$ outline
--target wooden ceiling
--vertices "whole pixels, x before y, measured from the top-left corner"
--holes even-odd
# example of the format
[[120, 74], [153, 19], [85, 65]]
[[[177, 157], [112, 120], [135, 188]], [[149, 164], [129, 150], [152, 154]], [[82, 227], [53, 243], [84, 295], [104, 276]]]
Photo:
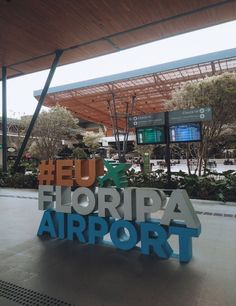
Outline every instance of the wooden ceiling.
[[[135, 105], [133, 111], [133, 115], [139, 115], [158, 112], [165, 111], [165, 101], [171, 97], [173, 91], [187, 82], [195, 82], [210, 76], [224, 73], [225, 72], [236, 72], [236, 49], [228, 49], [230, 50], [221, 51], [186, 59], [150, 67], [97, 79], [51, 88], [45, 99], [44, 105], [51, 107], [57, 104], [65, 107], [70, 110], [73, 114], [79, 118], [107, 126], [112, 127], [111, 117], [109, 110], [109, 103], [111, 104], [114, 98], [118, 117], [118, 124], [121, 129], [125, 126], [124, 117], [126, 111], [127, 103], [130, 113], [132, 97], [135, 97]], [[34, 93], [37, 100], [40, 95], [40, 90]]]
[[110, 53], [141, 44], [201, 28], [236, 19], [236, 0], [180, 0], [176, 1], [170, 0], [55, 0], [0, 0], [0, 64], [7, 67], [8, 78], [49, 68], [54, 57], [55, 50], [62, 49], [64, 53], [60, 61], [61, 65], [83, 60], [97, 56]]

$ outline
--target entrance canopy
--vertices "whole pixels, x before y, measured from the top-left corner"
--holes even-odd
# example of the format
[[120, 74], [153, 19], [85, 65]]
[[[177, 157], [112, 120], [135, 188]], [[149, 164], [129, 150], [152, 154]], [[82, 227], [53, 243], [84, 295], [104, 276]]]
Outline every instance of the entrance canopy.
[[[177, 88], [187, 82], [195, 82], [209, 76], [222, 73], [227, 71], [229, 72], [236, 71], [236, 48], [227, 50], [212, 53], [185, 59], [158, 65], [123, 73], [76, 83], [50, 88], [46, 97], [44, 105], [50, 107], [54, 106], [58, 104], [67, 108], [79, 118], [80, 118], [110, 127], [112, 126], [109, 110], [109, 102], [115, 99], [116, 108], [120, 127], [124, 126], [124, 120], [121, 115], [125, 113], [127, 102], [131, 104], [134, 96], [136, 100], [133, 115], [139, 115], [164, 111], [165, 109], [164, 101], [171, 97], [171, 93]], [[38, 100], [42, 90], [34, 91], [34, 95]]]
[[7, 78], [46, 69], [50, 67], [55, 55], [55, 51], [59, 49], [64, 51], [59, 65], [70, 63], [121, 50], [141, 44], [198, 29], [214, 25], [235, 19], [236, 13], [236, 0], [180, 0], [176, 1], [168, 0], [133, 0], [106, 0], [102, 1], [94, 0], [49, 0], [45, 1], [39, 0], [27, 0], [15, 1], [5, 0], [0, 3], [0, 65], [7, 68]]

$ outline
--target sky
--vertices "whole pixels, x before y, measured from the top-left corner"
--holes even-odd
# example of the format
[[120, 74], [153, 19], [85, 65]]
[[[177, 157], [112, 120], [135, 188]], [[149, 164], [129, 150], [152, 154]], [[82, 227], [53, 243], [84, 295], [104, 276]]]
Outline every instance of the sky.
[[[236, 48], [236, 21], [232, 21], [227, 23], [204, 29], [176, 36], [122, 51], [69, 65], [58, 67], [55, 73], [50, 87], [72, 83], [132, 70], [146, 67], [199, 55], [227, 49]], [[33, 114], [37, 102], [33, 95], [34, 90], [42, 89], [48, 74], [48, 70], [43, 71], [11, 79], [7, 81], [7, 109], [8, 117], [13, 117], [18, 118], [23, 115], [28, 115]], [[1, 85], [0, 83], [0, 98], [1, 96]]]

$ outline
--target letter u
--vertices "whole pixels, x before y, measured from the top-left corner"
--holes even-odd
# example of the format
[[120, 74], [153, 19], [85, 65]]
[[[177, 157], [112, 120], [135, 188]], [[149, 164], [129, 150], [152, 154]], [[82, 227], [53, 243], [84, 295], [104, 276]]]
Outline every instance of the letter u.
[[88, 187], [92, 186], [95, 182], [96, 178], [96, 160], [94, 159], [90, 159], [92, 160], [75, 160], [75, 181], [76, 185], [83, 187]]

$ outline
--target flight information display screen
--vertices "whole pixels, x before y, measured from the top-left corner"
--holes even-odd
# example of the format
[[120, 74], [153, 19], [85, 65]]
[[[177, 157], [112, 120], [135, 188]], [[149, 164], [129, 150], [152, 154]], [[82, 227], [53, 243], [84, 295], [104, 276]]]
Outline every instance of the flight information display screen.
[[162, 126], [155, 126], [153, 127], [141, 127], [136, 129], [136, 137], [137, 143], [138, 145], [153, 144], [161, 144], [166, 142], [165, 140], [165, 136], [164, 127]]
[[184, 124], [170, 125], [169, 130], [170, 142], [190, 142], [201, 141], [201, 123], [188, 123]]

